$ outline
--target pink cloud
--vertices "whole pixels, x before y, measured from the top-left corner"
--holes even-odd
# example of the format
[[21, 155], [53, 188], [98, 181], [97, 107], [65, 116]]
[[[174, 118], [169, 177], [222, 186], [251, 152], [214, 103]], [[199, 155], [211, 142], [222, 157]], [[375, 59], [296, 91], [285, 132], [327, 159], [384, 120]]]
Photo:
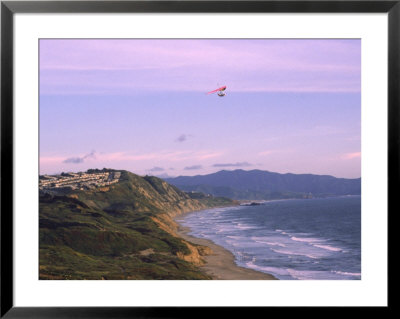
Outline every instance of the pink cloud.
[[347, 153], [341, 156], [342, 159], [349, 160], [357, 158], [360, 158], [361, 156], [361, 152], [353, 152], [351, 153]]
[[[86, 162], [110, 162], [133, 161], [165, 160], [174, 161], [197, 160], [203, 160], [218, 157], [222, 155], [223, 153], [219, 151], [211, 151], [207, 150], [195, 151], [163, 151], [139, 154], [134, 154], [127, 152], [98, 153], [96, 153], [96, 156], [85, 159]], [[72, 157], [70, 156], [65, 157], [59, 156], [40, 156], [40, 164], [50, 164], [61, 163]], [[74, 157], [81, 157], [85, 155], [80, 154]]]
[[47, 164], [60, 163], [64, 161], [68, 157], [55, 156], [51, 157], [47, 156], [48, 157], [42, 157], [41, 155], [40, 159], [40, 163], [43, 164]]
[[267, 151], [263, 151], [258, 153], [258, 155], [262, 156], [266, 156], [274, 153], [277, 152], [273, 150], [269, 150]]
[[294, 151], [295, 150], [285, 149], [272, 149], [270, 150], [262, 151], [257, 154], [260, 156], [267, 156], [272, 154], [285, 153], [290, 153]]

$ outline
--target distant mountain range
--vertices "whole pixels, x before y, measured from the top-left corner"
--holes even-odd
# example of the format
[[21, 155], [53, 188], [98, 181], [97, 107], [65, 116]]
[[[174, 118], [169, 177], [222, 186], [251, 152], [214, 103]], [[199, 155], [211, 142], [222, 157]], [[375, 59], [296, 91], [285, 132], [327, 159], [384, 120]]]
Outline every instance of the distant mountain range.
[[361, 178], [354, 179], [338, 178], [326, 175], [302, 174], [283, 174], [259, 170], [253, 170], [247, 171], [239, 169], [231, 171], [223, 170], [212, 174], [192, 176], [181, 176], [173, 178], [164, 178], [165, 181], [185, 191], [197, 191], [218, 196], [228, 197], [234, 199], [268, 199], [317, 197], [343, 195], [361, 195]]

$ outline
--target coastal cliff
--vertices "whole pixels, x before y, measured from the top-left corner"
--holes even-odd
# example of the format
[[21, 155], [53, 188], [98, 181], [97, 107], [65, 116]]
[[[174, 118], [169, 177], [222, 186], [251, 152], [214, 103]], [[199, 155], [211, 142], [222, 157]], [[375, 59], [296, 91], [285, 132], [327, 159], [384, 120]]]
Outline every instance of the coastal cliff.
[[178, 236], [177, 231], [178, 227], [173, 218], [187, 212], [215, 207], [236, 205], [236, 202], [226, 198], [218, 198], [198, 193], [194, 194], [186, 193], [158, 178], [151, 176], [142, 177], [126, 171], [121, 171], [120, 179], [117, 183], [88, 190], [75, 189], [59, 194], [42, 192], [39, 198], [39, 229], [40, 244], [39, 279], [46, 279], [211, 279], [211, 277], [198, 267], [204, 264], [204, 256], [212, 252], [208, 247], [192, 243]]

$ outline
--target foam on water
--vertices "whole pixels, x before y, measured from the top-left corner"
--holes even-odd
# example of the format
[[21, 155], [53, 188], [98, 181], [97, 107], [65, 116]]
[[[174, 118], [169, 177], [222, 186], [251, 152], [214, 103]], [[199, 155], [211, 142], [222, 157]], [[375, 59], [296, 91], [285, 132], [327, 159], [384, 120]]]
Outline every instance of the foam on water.
[[336, 271], [332, 271], [332, 272], [340, 275], [349, 276], [357, 276], [361, 277], [361, 273], [352, 273], [348, 272]]
[[241, 236], [233, 236], [229, 235], [225, 237], [230, 238], [238, 240], [242, 240], [246, 238], [247, 237]]
[[251, 262], [247, 262], [245, 265], [249, 268], [259, 271], [267, 273], [271, 273], [276, 275], [285, 276], [290, 276], [290, 274], [287, 269], [275, 267], [262, 266], [256, 265], [252, 260]]
[[290, 240], [296, 241], [310, 243], [319, 242], [323, 241], [321, 239], [313, 238], [301, 238], [293, 236], [294, 237], [289, 237], [292, 239]]
[[235, 225], [229, 225], [227, 226], [221, 225], [217, 231], [216, 229], [216, 233], [227, 233], [235, 231], [236, 229]]
[[311, 238], [297, 237], [293, 236], [292, 235], [291, 240], [308, 244], [314, 247], [322, 249], [336, 252], [343, 251], [343, 249], [341, 248], [336, 247], [329, 245], [325, 245], [327, 244], [322, 245], [322, 243], [326, 243], [328, 240], [321, 238]]
[[281, 242], [275, 241], [268, 241], [268, 239], [272, 239], [274, 238], [262, 237], [251, 237], [251, 241], [252, 240], [257, 243], [264, 244], [269, 246], [273, 246], [286, 247], [287, 245]]
[[313, 255], [309, 253], [305, 252], [295, 251], [284, 250], [272, 249], [271, 247], [271, 250], [275, 252], [275, 253], [287, 255], [303, 256], [312, 259], [317, 259], [321, 257], [321, 255]]
[[259, 229], [261, 228], [254, 225], [247, 225], [240, 223], [239, 223], [234, 226], [237, 228], [243, 230], [258, 229]]
[[315, 244], [312, 246], [319, 248], [331, 251], [339, 252], [337, 251], [344, 251], [340, 248], [334, 247], [326, 245], [319, 245]]
[[339, 279], [341, 278], [332, 273], [327, 271], [321, 271], [301, 270], [287, 269], [287, 270], [291, 277], [295, 279], [302, 280], [313, 280], [317, 279], [322, 280], [326, 280]]
[[361, 276], [361, 273], [351, 273], [331, 271], [300, 270], [296, 270], [291, 268], [280, 268], [276, 267], [262, 266], [255, 264], [254, 260], [244, 263], [245, 266], [254, 270], [272, 274], [283, 279], [306, 280], [313, 280], [317, 279], [322, 280], [345, 280], [350, 279], [355, 276]]

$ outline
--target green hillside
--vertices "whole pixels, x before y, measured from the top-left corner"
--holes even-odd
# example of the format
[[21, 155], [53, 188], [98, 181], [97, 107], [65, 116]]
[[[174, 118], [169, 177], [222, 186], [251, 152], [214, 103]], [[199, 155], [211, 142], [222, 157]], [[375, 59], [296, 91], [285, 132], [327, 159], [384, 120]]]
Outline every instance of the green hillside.
[[180, 213], [212, 207], [234, 205], [232, 200], [205, 196], [196, 199], [158, 178], [149, 176], [141, 177], [122, 170], [119, 182], [109, 186], [86, 191], [76, 190], [60, 195], [42, 194], [39, 199], [40, 252], [39, 269], [39, 279], [210, 279], [208, 275], [199, 270], [198, 266], [203, 263], [202, 256], [208, 253], [207, 248], [189, 243], [175, 235], [176, 224], [171, 219]]

